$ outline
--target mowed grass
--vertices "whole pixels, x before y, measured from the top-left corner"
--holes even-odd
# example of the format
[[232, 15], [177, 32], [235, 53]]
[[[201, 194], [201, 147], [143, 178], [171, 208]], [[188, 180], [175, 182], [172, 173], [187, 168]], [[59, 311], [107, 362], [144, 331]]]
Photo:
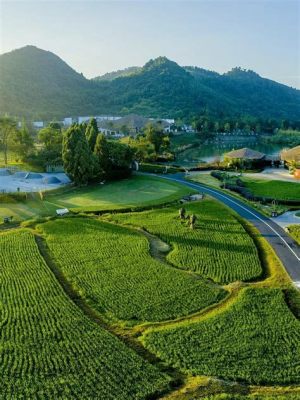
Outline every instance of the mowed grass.
[[214, 200], [204, 200], [196, 203], [184, 204], [187, 214], [194, 213], [197, 217], [196, 229], [191, 230], [187, 221], [179, 220], [178, 213], [180, 206], [128, 214], [114, 214], [106, 217], [120, 224], [127, 224], [142, 227], [171, 245], [173, 250], [166, 256], [169, 262], [183, 269], [194, 271], [200, 275], [220, 283], [227, 283], [239, 280], [245, 281], [257, 278], [263, 273], [257, 250], [253, 241], [240, 223], [226, 207]]
[[0, 300], [0, 372], [1, 378], [0, 399], [121, 399], [143, 399], [152, 393], [167, 385], [169, 378], [159, 372], [156, 368], [149, 364], [115, 337], [87, 318], [80, 310], [65, 294], [40, 255], [32, 234], [23, 230], [0, 234], [0, 279], [1, 283]]
[[224, 290], [206, 283], [201, 279], [186, 272], [164, 264], [149, 255], [149, 242], [144, 235], [131, 229], [87, 218], [66, 218], [61, 220], [51, 221], [38, 226], [45, 236], [52, 256], [59, 267], [67, 278], [89, 302], [95, 309], [104, 314], [108, 319], [128, 321], [132, 324], [144, 321], [159, 321], [171, 319], [195, 312], [221, 300], [228, 293]]
[[245, 185], [251, 192], [254, 195], [270, 198], [278, 200], [291, 200], [300, 201], [300, 184], [298, 183], [289, 182], [277, 180], [255, 179], [245, 177], [241, 178]]
[[254, 384], [286, 384], [299, 383], [300, 375], [300, 323], [290, 311], [285, 302], [283, 292], [279, 289], [258, 289], [248, 288], [243, 290], [236, 301], [223, 312], [209, 315], [202, 321], [189, 324], [182, 324], [175, 327], [149, 331], [142, 337], [143, 344], [151, 351], [170, 364], [189, 374], [215, 376], [225, 379], [239, 380]]
[[300, 224], [296, 224], [298, 225], [292, 225], [288, 226], [288, 231], [290, 235], [294, 238], [296, 242], [300, 245]]
[[144, 176], [134, 176], [128, 179], [112, 182], [101, 185], [96, 185], [77, 188], [68, 188], [51, 193], [46, 194], [42, 201], [39, 194], [30, 195], [27, 201], [22, 202], [14, 201], [7, 203], [0, 203], [0, 223], [4, 216], [13, 216], [15, 221], [21, 221], [25, 219], [45, 216], [54, 215], [57, 208], [69, 208], [78, 211], [94, 211], [120, 209], [126, 207], [133, 207], [153, 205], [170, 202], [190, 193], [194, 191], [179, 184], [154, 177]]

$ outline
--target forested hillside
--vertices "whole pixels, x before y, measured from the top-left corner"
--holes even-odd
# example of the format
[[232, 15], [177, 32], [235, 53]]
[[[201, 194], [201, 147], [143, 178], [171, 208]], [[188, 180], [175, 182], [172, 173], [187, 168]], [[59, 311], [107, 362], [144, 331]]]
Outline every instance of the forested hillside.
[[221, 74], [196, 67], [182, 67], [164, 57], [149, 61], [142, 68], [134, 67], [114, 72], [89, 80], [75, 71], [54, 54], [31, 46], [27, 46], [0, 56], [0, 114], [8, 113], [14, 116], [38, 119], [57, 118], [80, 115], [93, 115], [107, 113], [124, 115], [130, 113], [153, 117], [189, 118], [207, 111], [213, 115], [239, 116], [244, 115], [263, 118], [300, 120], [300, 91], [261, 77], [254, 72], [236, 68], [225, 74]]

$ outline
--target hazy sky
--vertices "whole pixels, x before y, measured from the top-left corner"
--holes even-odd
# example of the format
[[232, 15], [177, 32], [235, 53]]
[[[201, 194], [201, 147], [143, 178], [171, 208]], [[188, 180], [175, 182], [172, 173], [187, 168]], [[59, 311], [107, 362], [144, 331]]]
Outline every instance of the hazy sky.
[[262, 0], [258, 1], [238, 0], [177, 1], [173, 0], [105, 1], [60, 0], [44, 1], [40, 0], [28, 1], [0, 0], [0, 40], [1, 53], [30, 44], [56, 53], [78, 72], [82, 72], [87, 77], [92, 77], [114, 70], [133, 65], [142, 65], [151, 58], [164, 55], [182, 65], [195, 65], [220, 72], [224, 72], [236, 66], [252, 69], [261, 75], [300, 89], [300, 0]]

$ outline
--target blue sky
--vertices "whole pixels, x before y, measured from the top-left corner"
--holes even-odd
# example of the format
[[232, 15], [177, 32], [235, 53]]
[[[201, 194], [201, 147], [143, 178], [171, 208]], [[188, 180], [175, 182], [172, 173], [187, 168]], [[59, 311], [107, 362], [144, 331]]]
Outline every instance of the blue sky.
[[134, 65], [142, 65], [150, 59], [162, 55], [166, 56], [181, 65], [195, 65], [220, 72], [225, 72], [236, 66], [252, 69], [261, 75], [300, 89], [300, 0], [262, 0], [258, 1], [238, 0], [234, 1], [222, 0], [191, 1], [187, 0], [177, 1], [173, 0], [105, 1], [56, 0], [48, 1], [28, 1], [0, 0], [0, 49], [1, 53], [30, 44], [49, 50], [57, 54], [76, 70], [89, 78], [106, 72]]

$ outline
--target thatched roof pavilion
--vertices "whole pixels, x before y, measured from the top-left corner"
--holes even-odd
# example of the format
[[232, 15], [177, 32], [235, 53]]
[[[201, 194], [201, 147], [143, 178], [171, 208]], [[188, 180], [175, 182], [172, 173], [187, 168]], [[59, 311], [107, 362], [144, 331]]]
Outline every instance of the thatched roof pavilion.
[[265, 154], [248, 148], [244, 148], [235, 150], [229, 152], [224, 155], [225, 158], [235, 159], [254, 160], [261, 160], [265, 158]]
[[293, 161], [300, 162], [300, 145], [298, 146], [297, 146], [288, 150], [284, 151], [281, 152], [281, 159], [285, 161], [289, 162]]

